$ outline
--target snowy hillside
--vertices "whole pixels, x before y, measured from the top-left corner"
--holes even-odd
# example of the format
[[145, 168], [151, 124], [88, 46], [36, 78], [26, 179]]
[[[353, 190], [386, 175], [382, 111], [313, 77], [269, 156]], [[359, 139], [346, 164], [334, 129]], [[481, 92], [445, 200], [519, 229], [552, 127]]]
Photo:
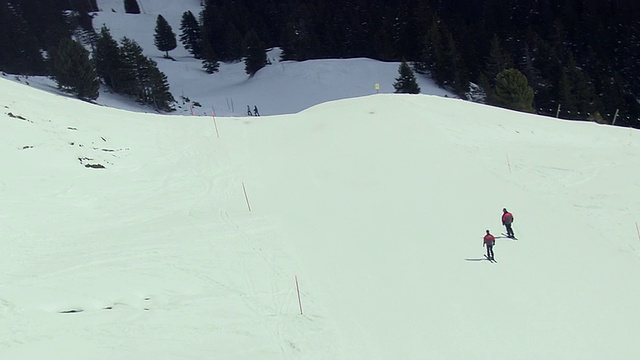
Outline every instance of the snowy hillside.
[[[203, 105], [194, 108], [182, 103], [174, 116], [158, 115], [126, 99], [103, 91], [96, 106], [59, 94], [51, 80], [0, 76], [0, 230], [0, 359], [131, 360], [150, 359], [317, 360], [460, 359], [637, 359], [640, 353], [634, 339], [640, 330], [640, 151], [640, 133], [636, 130], [559, 120], [498, 109], [454, 99], [425, 78], [418, 78], [424, 95], [392, 95], [398, 64], [362, 59], [278, 62], [277, 48], [270, 53], [272, 63], [249, 80], [242, 63], [222, 65], [219, 73], [208, 76], [180, 45], [171, 54], [177, 61], [165, 60], [152, 44], [157, 13], [164, 15], [178, 34], [180, 17], [185, 10], [199, 11], [199, 0], [140, 0], [142, 15], [124, 15], [122, 0], [97, 0], [102, 11], [93, 19], [96, 29], [107, 23], [115, 37], [132, 36], [168, 76], [176, 99], [183, 95]], [[501, 208], [514, 212], [516, 241], [501, 236]], [[482, 238], [487, 228], [497, 237], [495, 264], [485, 260]], [[259, 107], [262, 117], [246, 117], [246, 105]]]
[[[561, 121], [432, 96], [377, 95], [328, 103], [291, 115], [255, 118], [246, 117], [162, 116], [111, 109], [53, 95], [0, 78], [0, 131], [2, 260], [0, 264], [0, 359], [103, 359], [493, 359], [633, 359], [640, 355], [633, 337], [640, 331], [640, 235], [637, 228], [640, 210], [640, 133], [632, 130]], [[517, 241], [501, 238], [500, 216], [503, 206], [514, 212]], [[486, 228], [497, 234], [496, 265], [484, 260], [481, 240]], [[294, 277], [299, 279], [302, 316]]]

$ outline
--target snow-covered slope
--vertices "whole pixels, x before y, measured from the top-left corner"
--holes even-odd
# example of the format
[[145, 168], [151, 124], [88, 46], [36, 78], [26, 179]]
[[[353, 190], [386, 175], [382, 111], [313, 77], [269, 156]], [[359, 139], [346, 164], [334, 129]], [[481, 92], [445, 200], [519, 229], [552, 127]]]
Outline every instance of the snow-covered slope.
[[[160, 116], [116, 95], [103, 92], [97, 102], [117, 109], [88, 104], [58, 93], [50, 79], [0, 77], [0, 230], [0, 359], [368, 359], [634, 359], [640, 356], [634, 337], [640, 330], [640, 311], [636, 303], [640, 292], [640, 133], [634, 130], [563, 121], [507, 111], [448, 98], [428, 78], [418, 78], [424, 95], [390, 95], [399, 64], [362, 59], [279, 62], [277, 48], [268, 55], [273, 63], [248, 79], [242, 63], [222, 65], [219, 73], [208, 76], [180, 45], [171, 54], [177, 61], [165, 60], [152, 44], [156, 16], [162, 13], [177, 33], [183, 10], [199, 11], [199, 0], [139, 0], [143, 14], [125, 15], [122, 0], [97, 0], [102, 11], [93, 20], [97, 29], [105, 22], [116, 38], [134, 37], [168, 76], [176, 99], [183, 95], [203, 106], [192, 108], [182, 101], [176, 113], [190, 116]], [[487, 228], [497, 235], [496, 265], [484, 260], [481, 240]], [[514, 212], [517, 241], [500, 237], [502, 207]], [[245, 116], [247, 105], [258, 107], [263, 116], [259, 118]], [[299, 280], [302, 315], [295, 280]]]
[[[421, 359], [632, 359], [640, 355], [633, 338], [640, 330], [640, 311], [635, 301], [640, 294], [640, 201], [636, 195], [640, 187], [640, 134], [633, 130], [561, 121], [432, 96], [378, 95], [326, 103], [293, 115], [250, 117], [161, 116], [106, 108], [47, 93], [0, 78], [0, 199], [1, 258], [0, 265], [0, 359], [73, 359]], [[483, 260], [481, 238], [487, 228], [497, 235], [501, 232], [500, 216], [503, 206], [514, 212], [517, 241], [498, 238], [495, 265]], [[300, 315], [295, 276], [299, 281], [304, 315]]]

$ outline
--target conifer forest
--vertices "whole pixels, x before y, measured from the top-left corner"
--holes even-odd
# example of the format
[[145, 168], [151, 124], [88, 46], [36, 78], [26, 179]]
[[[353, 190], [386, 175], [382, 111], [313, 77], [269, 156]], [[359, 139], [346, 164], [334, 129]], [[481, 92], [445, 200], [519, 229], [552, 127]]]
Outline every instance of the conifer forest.
[[[201, 45], [207, 61], [237, 61], [256, 51], [256, 43], [266, 48], [281, 47], [284, 60], [364, 57], [386, 61], [407, 62], [415, 72], [429, 75], [441, 86], [466, 99], [504, 107], [505, 97], [515, 92], [533, 96], [530, 105], [527, 99], [518, 110], [570, 119], [588, 120], [611, 124], [616, 116], [615, 125], [640, 128], [640, 0], [273, 0], [204, 0], [201, 14], [194, 14], [200, 29], [192, 33], [202, 33]], [[0, 71], [21, 74], [50, 74], [52, 70], [43, 53], [53, 52], [63, 38], [68, 38], [79, 29], [92, 33], [91, 12], [99, 9], [94, 0], [0, 0]]]

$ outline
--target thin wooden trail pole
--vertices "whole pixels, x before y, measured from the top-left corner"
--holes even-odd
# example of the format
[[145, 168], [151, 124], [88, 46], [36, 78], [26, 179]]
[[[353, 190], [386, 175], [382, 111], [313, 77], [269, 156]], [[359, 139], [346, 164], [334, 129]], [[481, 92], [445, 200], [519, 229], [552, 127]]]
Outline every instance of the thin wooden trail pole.
[[297, 275], [295, 275], [295, 280], [297, 293], [299, 305], [300, 313], [300, 315], [303, 315], [303, 309], [302, 307], [300, 293], [298, 279]]
[[640, 229], [637, 222], [636, 221], [636, 226], [638, 237], [639, 241], [640, 239]]
[[244, 182], [243, 181], [242, 185], [245, 198], [248, 208], [249, 211], [251, 211], [251, 207], [249, 202], [246, 190]]
[[216, 132], [217, 138], [219, 138], [219, 134], [216, 120], [215, 115], [215, 113], [213, 107], [212, 108], [212, 115], [214, 123], [214, 125]]

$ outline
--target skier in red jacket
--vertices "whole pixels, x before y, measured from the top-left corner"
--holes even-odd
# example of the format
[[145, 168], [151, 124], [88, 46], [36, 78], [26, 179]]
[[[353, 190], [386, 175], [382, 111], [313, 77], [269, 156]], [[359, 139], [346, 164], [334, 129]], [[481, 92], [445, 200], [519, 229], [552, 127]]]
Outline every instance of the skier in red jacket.
[[495, 237], [491, 234], [489, 230], [486, 230], [486, 235], [484, 236], [483, 243], [483, 247], [485, 247], [486, 245], [487, 251], [487, 258], [490, 260], [494, 260], [494, 256], [493, 247], [495, 244]]
[[508, 212], [506, 208], [503, 208], [502, 223], [506, 228], [507, 236], [507, 237], [511, 238], [515, 238], [515, 236], [512, 228], [512, 224], [514, 220], [514, 219], [513, 215], [509, 212]]

